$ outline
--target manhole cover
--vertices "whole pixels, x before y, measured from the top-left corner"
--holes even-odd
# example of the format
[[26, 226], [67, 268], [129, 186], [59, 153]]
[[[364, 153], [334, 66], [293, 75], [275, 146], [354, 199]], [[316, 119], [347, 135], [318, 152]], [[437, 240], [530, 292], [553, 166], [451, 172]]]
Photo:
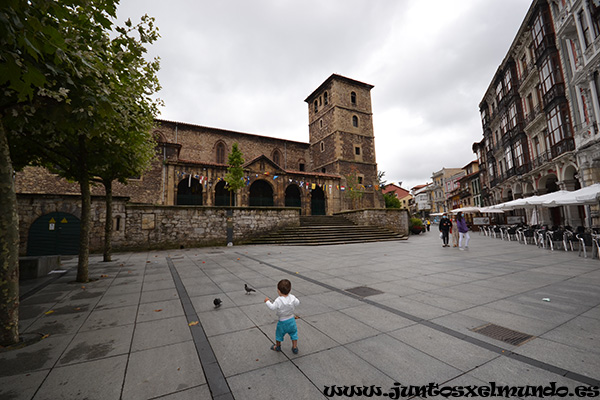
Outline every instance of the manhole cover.
[[352, 293], [361, 297], [366, 297], [379, 294], [385, 293], [379, 290], [364, 286], [359, 286], [361, 287], [349, 288], [351, 289], [346, 289], [346, 291]]
[[472, 329], [473, 332], [476, 332], [497, 340], [499, 340], [512, 345], [518, 346], [528, 341], [534, 337], [534, 336], [516, 331], [500, 326], [493, 324], [488, 324]]

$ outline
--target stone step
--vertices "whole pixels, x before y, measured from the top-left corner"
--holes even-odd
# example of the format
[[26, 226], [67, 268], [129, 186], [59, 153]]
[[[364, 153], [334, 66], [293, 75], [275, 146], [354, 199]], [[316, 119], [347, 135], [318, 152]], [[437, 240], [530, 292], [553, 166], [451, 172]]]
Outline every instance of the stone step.
[[255, 239], [250, 242], [250, 244], [268, 244], [291, 245], [316, 245], [337, 244], [381, 241], [400, 240], [404, 240], [407, 238], [389, 230], [372, 226], [359, 226], [342, 217], [335, 220], [321, 217], [312, 217], [309, 219], [303, 219], [302, 223], [308, 222], [308, 224], [295, 227], [289, 227]]

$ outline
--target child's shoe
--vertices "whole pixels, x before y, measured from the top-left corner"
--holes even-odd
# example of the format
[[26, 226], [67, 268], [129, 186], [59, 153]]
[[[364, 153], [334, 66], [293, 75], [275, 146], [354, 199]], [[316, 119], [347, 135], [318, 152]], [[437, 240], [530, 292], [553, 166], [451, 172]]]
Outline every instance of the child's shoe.
[[276, 351], [276, 352], [280, 352], [281, 350], [281, 346], [277, 346], [274, 344], [273, 344], [270, 349]]
[[297, 348], [292, 348], [292, 351], [294, 354], [298, 354], [298, 348], [296, 347]]

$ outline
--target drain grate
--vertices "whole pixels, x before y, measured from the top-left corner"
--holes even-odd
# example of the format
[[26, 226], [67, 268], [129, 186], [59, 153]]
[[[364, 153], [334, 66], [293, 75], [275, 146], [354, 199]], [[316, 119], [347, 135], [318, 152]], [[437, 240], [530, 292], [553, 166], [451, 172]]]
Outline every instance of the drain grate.
[[349, 288], [351, 289], [346, 289], [346, 291], [359, 296], [362, 297], [366, 297], [379, 294], [385, 293], [379, 290], [364, 286], [359, 286], [361, 287]]
[[512, 345], [518, 346], [534, 338], [534, 336], [516, 331], [500, 326], [491, 323], [472, 329], [473, 332], [476, 332], [497, 340], [499, 340]]

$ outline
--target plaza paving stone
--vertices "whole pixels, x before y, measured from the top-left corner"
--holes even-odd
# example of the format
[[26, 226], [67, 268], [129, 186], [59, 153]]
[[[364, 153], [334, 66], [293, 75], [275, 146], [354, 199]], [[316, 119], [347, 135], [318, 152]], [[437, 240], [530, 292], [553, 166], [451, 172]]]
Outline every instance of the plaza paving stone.
[[[112, 262], [104, 263], [99, 255], [90, 256], [90, 277], [96, 279], [86, 284], [74, 283], [77, 259], [64, 259], [65, 275], [38, 280], [46, 285], [20, 302], [21, 332], [35, 343], [21, 348], [0, 351], [0, 399], [260, 399], [273, 398], [322, 399], [325, 386], [340, 385], [381, 386], [385, 392], [394, 384], [484, 385], [493, 382], [506, 385], [548, 385], [551, 381], [569, 388], [600, 383], [600, 260], [578, 257], [577, 252], [553, 251], [473, 234], [468, 252], [442, 246], [435, 229], [406, 241], [324, 246], [234, 246], [115, 254]], [[276, 315], [263, 304], [264, 297], [276, 298], [276, 283], [284, 278], [292, 280], [292, 291], [301, 301], [297, 309], [300, 353], [292, 354], [289, 336], [278, 353], [268, 349], [274, 341]], [[518, 347], [472, 331], [489, 322], [535, 336]], [[384, 292], [363, 298], [346, 290], [362, 285]], [[22, 282], [22, 293], [35, 289], [36, 281]], [[257, 290], [246, 296], [244, 282]], [[223, 306], [214, 308], [213, 298], [222, 298]]]

